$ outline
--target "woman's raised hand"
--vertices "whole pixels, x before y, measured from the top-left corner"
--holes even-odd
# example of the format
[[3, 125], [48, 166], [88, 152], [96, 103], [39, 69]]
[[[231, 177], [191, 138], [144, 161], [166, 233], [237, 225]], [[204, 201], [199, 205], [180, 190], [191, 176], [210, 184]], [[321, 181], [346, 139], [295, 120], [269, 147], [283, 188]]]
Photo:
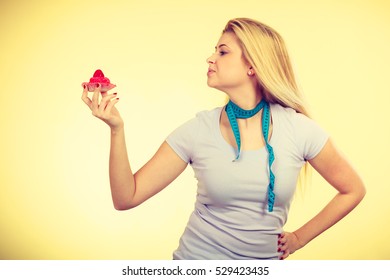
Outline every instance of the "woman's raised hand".
[[[115, 105], [119, 100], [116, 93], [112, 94], [108, 94], [107, 92], [100, 92], [100, 84], [95, 89], [93, 93], [92, 100], [88, 97], [88, 90], [85, 86], [82, 95], [82, 99], [87, 106], [91, 109], [92, 115], [104, 121], [108, 125], [109, 125], [112, 130], [117, 130], [123, 127], [123, 121]], [[102, 96], [100, 99], [100, 95]]]

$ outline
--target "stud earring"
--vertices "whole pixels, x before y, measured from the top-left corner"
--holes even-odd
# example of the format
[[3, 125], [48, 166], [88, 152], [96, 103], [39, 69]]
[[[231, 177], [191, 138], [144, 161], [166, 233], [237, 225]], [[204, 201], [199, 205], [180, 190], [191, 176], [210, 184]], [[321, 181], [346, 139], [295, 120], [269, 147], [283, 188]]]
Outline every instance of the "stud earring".
[[248, 76], [249, 74], [250, 76], [254, 74], [253, 73], [252, 70], [249, 70], [248, 72]]

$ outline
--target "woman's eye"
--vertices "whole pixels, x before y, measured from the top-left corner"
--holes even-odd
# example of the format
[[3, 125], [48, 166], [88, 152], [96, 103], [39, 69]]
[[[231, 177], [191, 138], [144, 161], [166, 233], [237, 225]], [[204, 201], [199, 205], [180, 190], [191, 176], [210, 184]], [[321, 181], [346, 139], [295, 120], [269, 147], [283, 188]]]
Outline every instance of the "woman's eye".
[[221, 51], [218, 53], [222, 56], [226, 54], [226, 52], [222, 51]]

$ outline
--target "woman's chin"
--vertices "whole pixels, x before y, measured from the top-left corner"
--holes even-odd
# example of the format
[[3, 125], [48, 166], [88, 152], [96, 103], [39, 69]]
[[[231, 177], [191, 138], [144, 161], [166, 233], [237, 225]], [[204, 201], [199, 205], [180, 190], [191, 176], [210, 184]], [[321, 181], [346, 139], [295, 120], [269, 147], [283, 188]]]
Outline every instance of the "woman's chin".
[[213, 88], [218, 89], [218, 85], [214, 82], [209, 79], [207, 81], [207, 85], [211, 88]]

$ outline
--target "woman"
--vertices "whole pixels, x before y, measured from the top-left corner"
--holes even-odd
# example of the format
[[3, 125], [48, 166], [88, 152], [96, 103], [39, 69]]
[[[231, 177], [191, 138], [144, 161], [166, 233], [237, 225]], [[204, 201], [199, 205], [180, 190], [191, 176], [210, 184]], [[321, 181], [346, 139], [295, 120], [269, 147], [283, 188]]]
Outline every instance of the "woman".
[[[162, 190], [180, 175], [189, 163], [193, 167], [198, 183], [198, 193], [194, 211], [180, 240], [180, 245], [173, 255], [174, 259], [284, 259], [343, 218], [361, 201], [365, 194], [365, 188], [360, 178], [343, 156], [339, 153], [326, 133], [310, 119], [297, 86], [284, 42], [275, 30], [255, 20], [239, 18], [228, 22], [215, 49], [215, 53], [208, 59], [208, 85], [226, 93], [229, 99], [226, 106], [199, 113], [196, 117], [178, 128], [168, 136], [156, 153], [139, 171], [133, 174], [127, 156], [123, 121], [115, 106], [119, 99], [113, 94], [105, 93], [99, 102], [99, 87], [90, 100], [84, 88], [82, 98], [92, 111], [93, 115], [107, 123], [111, 129], [111, 142], [109, 168], [111, 190], [115, 209], [122, 210], [133, 208]], [[283, 231], [300, 170], [308, 161], [338, 192], [320, 213], [294, 232]]]

